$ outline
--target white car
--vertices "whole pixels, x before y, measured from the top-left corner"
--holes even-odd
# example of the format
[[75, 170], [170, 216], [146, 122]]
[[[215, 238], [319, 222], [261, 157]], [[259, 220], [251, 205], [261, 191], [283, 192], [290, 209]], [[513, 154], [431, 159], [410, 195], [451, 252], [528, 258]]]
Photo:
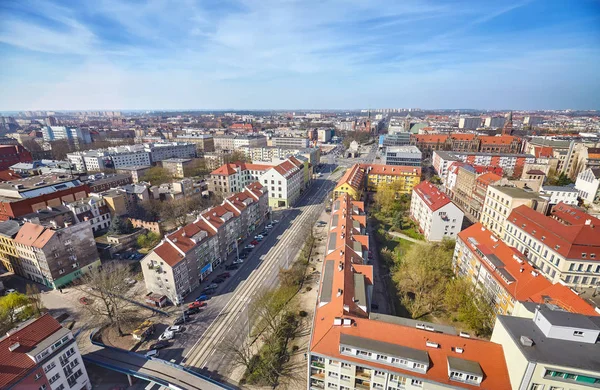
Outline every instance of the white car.
[[262, 235], [256, 235], [254, 238], [258, 240], [259, 238], [260, 240], [264, 239], [264, 236]]
[[265, 226], [265, 229], [272, 229], [273, 227], [273, 225], [269, 224]]
[[182, 327], [179, 325], [175, 325], [168, 327], [166, 331], [171, 332], [178, 332], [182, 331]]
[[273, 225], [279, 222], [278, 220], [272, 220], [271, 224]]
[[158, 352], [155, 348], [154, 350], [149, 350], [151, 351], [146, 352], [145, 357], [148, 358], [157, 358], [159, 355], [159, 350]]
[[158, 340], [161, 341], [166, 340], [170, 340], [174, 338], [174, 333], [167, 330], [164, 333], [159, 336]]
[[255, 247], [255, 246], [251, 244], [247, 244], [249, 245], [246, 245], [245, 249], [254, 249]]
[[243, 260], [241, 259], [234, 259], [233, 264], [242, 264], [243, 262]]

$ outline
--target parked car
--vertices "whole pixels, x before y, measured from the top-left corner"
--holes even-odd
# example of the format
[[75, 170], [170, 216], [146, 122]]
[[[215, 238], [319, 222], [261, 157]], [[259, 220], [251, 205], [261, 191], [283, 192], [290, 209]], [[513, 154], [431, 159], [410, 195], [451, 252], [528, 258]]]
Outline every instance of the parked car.
[[241, 259], [235, 259], [233, 262], [233, 264], [239, 264], [243, 263], [243, 260]]
[[255, 246], [259, 244], [259, 241], [257, 240], [252, 240], [250, 244], [254, 246]]
[[174, 319], [176, 320], [172, 323], [175, 325], [180, 325], [186, 322], [189, 318], [189, 317], [184, 315]]
[[261, 232], [260, 235], [264, 236], [264, 237], [268, 236], [269, 232], [269, 230], [265, 230]]
[[272, 225], [279, 223], [279, 221], [277, 220], [272, 220], [271, 222], [271, 226]]
[[158, 339], [159, 341], [163, 341], [170, 340], [174, 338], [174, 334], [173, 332], [165, 331], [160, 335]]
[[188, 316], [199, 313], [202, 310], [198, 307], [191, 307], [193, 308], [189, 308], [186, 310], [184, 312], [185, 315]]
[[273, 227], [273, 225], [271, 224], [269, 224], [265, 226], [265, 229], [272, 229]]
[[224, 280], [226, 279], [218, 277], [212, 281], [214, 282], [212, 283], [216, 284], [220, 284], [226, 281]]
[[166, 341], [160, 341], [155, 343], [150, 346], [150, 350], [155, 350], [162, 349], [169, 346], [170, 344]]
[[254, 238], [257, 240], [261, 240], [264, 239], [264, 236], [260, 235], [256, 235]]
[[214, 289], [218, 288], [218, 284], [214, 283], [211, 283], [208, 287], [207, 285], [207, 289]]
[[184, 329], [179, 325], [174, 325], [167, 328], [167, 331], [176, 333], [179, 332], [180, 332]]
[[202, 303], [203, 301], [207, 301], [208, 300], [208, 296], [203, 294], [196, 298], [195, 302], [190, 304], [189, 307], [193, 307], [191, 306], [194, 305], [194, 307], [198, 307], [203, 306]]
[[237, 270], [239, 267], [239, 265], [235, 263], [234, 264], [228, 265], [224, 268], [229, 271]]
[[148, 358], [157, 358], [159, 355], [159, 351], [158, 351], [154, 349], [147, 352], [146, 351], [145, 357]]
[[81, 297], [79, 300], [80, 303], [84, 305], [89, 305], [91, 303], [89, 299], [86, 297]]
[[222, 273], [216, 276], [219, 278], [228, 278], [232, 275], [228, 272], [223, 272], [225, 273]]
[[255, 248], [255, 245], [251, 244], [247, 245], [244, 249], [249, 250], [251, 250]]
[[[242, 259], [246, 259], [248, 257], [248, 253], [246, 252], [242, 252], [241, 254], [240, 252], [239, 258]], [[234, 268], [234, 269], [238, 269], [236, 268], [238, 267]], [[228, 269], [227, 266], [226, 269]]]

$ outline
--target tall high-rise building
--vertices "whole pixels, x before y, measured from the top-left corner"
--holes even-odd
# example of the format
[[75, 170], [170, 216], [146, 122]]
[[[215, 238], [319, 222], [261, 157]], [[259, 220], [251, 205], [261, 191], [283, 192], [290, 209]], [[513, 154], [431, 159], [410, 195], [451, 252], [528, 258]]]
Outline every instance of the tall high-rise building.
[[506, 120], [503, 127], [502, 134], [505, 135], [511, 135], [513, 130], [513, 126], [512, 111], [506, 115]]

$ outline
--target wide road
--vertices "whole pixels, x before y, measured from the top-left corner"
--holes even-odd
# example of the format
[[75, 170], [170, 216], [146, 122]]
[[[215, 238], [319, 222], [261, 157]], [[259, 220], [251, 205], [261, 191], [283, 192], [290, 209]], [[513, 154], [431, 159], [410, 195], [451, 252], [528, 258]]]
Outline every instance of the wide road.
[[268, 236], [258, 249], [265, 248], [264, 253], [253, 256], [248, 261], [259, 261], [257, 267], [250, 267], [252, 270], [245, 280], [228, 296], [228, 301], [199, 338], [193, 348], [186, 354], [182, 364], [200, 371], [204, 375], [210, 376], [214, 378], [227, 377], [230, 372], [230, 361], [223, 347], [225, 341], [229, 342], [233, 341], [241, 343], [248, 332], [248, 308], [254, 294], [262, 289], [276, 287], [279, 267], [287, 267], [293, 260], [304, 243], [308, 233], [325, 207], [325, 197], [334, 186], [336, 181], [342, 175], [343, 169], [332, 174], [333, 166], [328, 166], [329, 173], [324, 173], [323, 177], [316, 180], [293, 209], [286, 211], [281, 218], [279, 225], [286, 227], [285, 231], [274, 232]]

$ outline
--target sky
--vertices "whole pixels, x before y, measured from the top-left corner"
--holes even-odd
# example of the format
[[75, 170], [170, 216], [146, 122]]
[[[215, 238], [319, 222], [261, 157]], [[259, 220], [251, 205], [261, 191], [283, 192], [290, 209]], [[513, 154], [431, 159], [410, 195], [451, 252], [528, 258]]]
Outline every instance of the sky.
[[0, 111], [22, 110], [239, 109], [460, 108], [491, 109], [600, 109], [600, 0], [329, 0], [135, 0], [53, 1], [31, 0], [0, 0]]

